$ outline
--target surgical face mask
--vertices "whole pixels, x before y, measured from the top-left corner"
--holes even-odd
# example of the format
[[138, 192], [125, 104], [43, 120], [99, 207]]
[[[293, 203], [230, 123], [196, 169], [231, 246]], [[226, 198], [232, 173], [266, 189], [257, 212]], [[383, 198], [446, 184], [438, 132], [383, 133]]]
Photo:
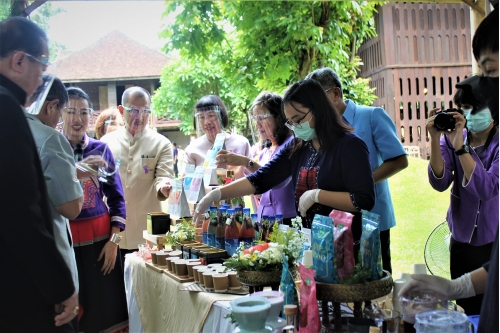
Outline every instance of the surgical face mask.
[[309, 122], [309, 121], [304, 122], [306, 123], [300, 124], [301, 126], [300, 127], [296, 126], [292, 129], [295, 135], [295, 137], [299, 138], [305, 141], [309, 141], [316, 138], [316, 134], [315, 129], [310, 127]]
[[467, 128], [472, 132], [481, 132], [483, 131], [491, 124], [492, 120], [491, 114], [489, 108], [486, 108], [474, 114], [468, 113], [464, 110], [464, 112], [467, 122]]

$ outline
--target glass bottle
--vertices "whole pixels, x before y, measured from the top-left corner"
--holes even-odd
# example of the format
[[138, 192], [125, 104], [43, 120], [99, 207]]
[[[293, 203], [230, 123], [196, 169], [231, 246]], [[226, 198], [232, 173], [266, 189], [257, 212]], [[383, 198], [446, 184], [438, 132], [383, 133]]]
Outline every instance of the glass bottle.
[[218, 212], [217, 207], [213, 206], [210, 209], [210, 220], [208, 228], [207, 237], [207, 245], [214, 247], [215, 247], [215, 238], [218, 220]]
[[254, 244], [255, 242], [260, 240], [260, 226], [258, 220], [258, 214], [251, 214], [251, 218], [254, 230]]
[[205, 213], [204, 216], [204, 220], [202, 226], [202, 243], [209, 245], [208, 244], [208, 228], [210, 221], [210, 212], [212, 207], [209, 207]]
[[232, 256], [236, 251], [239, 245], [239, 231], [236, 224], [235, 219], [235, 210], [230, 208], [227, 212], [226, 224], [225, 233], [225, 249], [228, 255]]
[[242, 207], [240, 206], [236, 206], [235, 208], [234, 206], [235, 214], [235, 221], [238, 228], [238, 232], [241, 228], [241, 227], [243, 219]]
[[265, 242], [266, 242], [266, 238], [269, 227], [269, 216], [267, 215], [262, 215], [260, 223], [261, 225], [261, 231], [259, 240]]
[[276, 214], [275, 218], [275, 222], [279, 225], [281, 225], [283, 222], [283, 218], [282, 214]]
[[251, 247], [255, 237], [255, 234], [252, 221], [252, 220], [250, 216], [250, 208], [244, 208], [243, 211], [243, 219], [242, 226], [240, 230], [240, 242], [244, 242], [245, 243], [245, 247]]
[[275, 216], [269, 216], [268, 221], [269, 219], [269, 228], [267, 230], [266, 238], [266, 242], [269, 242], [270, 234], [272, 233], [274, 225], [275, 225], [276, 220]]
[[215, 239], [216, 247], [223, 250], [225, 249], [225, 231], [226, 227], [227, 211], [225, 208], [220, 208], [219, 211], [219, 215], [217, 227], [216, 232], [216, 237]]

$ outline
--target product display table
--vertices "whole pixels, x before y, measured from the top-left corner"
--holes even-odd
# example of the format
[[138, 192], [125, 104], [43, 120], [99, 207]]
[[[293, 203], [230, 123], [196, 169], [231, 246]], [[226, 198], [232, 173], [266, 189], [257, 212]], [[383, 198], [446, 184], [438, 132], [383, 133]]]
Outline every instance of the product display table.
[[231, 324], [229, 319], [223, 317], [229, 313], [229, 301], [242, 296], [200, 292], [178, 291], [189, 283], [180, 283], [163, 274], [146, 267], [145, 262], [141, 257], [134, 253], [126, 256], [125, 265], [125, 282], [129, 314], [130, 332], [231, 332], [236, 326]]

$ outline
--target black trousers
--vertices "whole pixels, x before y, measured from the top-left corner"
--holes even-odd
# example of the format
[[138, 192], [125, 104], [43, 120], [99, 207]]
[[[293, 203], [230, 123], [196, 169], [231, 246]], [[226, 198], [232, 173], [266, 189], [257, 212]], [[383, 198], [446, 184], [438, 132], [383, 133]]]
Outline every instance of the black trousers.
[[175, 177], [178, 177], [178, 162], [176, 161], [173, 166], [174, 172]]
[[[454, 279], [459, 277], [466, 273], [471, 272], [481, 267], [490, 260], [493, 243], [489, 243], [481, 246], [474, 246], [467, 243], [462, 243], [457, 241], [451, 236], [450, 245], [450, 268], [451, 278]], [[477, 295], [477, 296], [469, 298], [457, 300], [457, 304], [461, 306], [467, 315], [476, 315], [480, 313], [482, 303], [483, 295]]]

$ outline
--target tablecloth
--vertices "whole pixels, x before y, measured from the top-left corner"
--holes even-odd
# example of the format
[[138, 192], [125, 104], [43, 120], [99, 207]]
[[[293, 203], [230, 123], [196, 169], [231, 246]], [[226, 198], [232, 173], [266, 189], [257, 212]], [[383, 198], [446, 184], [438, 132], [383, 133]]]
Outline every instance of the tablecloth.
[[[178, 282], [166, 275], [146, 267], [144, 260], [136, 254], [129, 254], [126, 260], [126, 283], [133, 291], [135, 298], [129, 301], [129, 313], [135, 302], [138, 309], [141, 325], [135, 324], [129, 328], [131, 332], [166, 332], [170, 333], [197, 332], [230, 332], [235, 326], [230, 324], [228, 320], [220, 320], [229, 310], [228, 302], [216, 302], [220, 301], [228, 301], [242, 296], [200, 292], [178, 291], [182, 287], [187, 285]], [[127, 274], [133, 282], [127, 280]], [[214, 302], [219, 306], [213, 307]], [[203, 326], [206, 321], [207, 325]]]

